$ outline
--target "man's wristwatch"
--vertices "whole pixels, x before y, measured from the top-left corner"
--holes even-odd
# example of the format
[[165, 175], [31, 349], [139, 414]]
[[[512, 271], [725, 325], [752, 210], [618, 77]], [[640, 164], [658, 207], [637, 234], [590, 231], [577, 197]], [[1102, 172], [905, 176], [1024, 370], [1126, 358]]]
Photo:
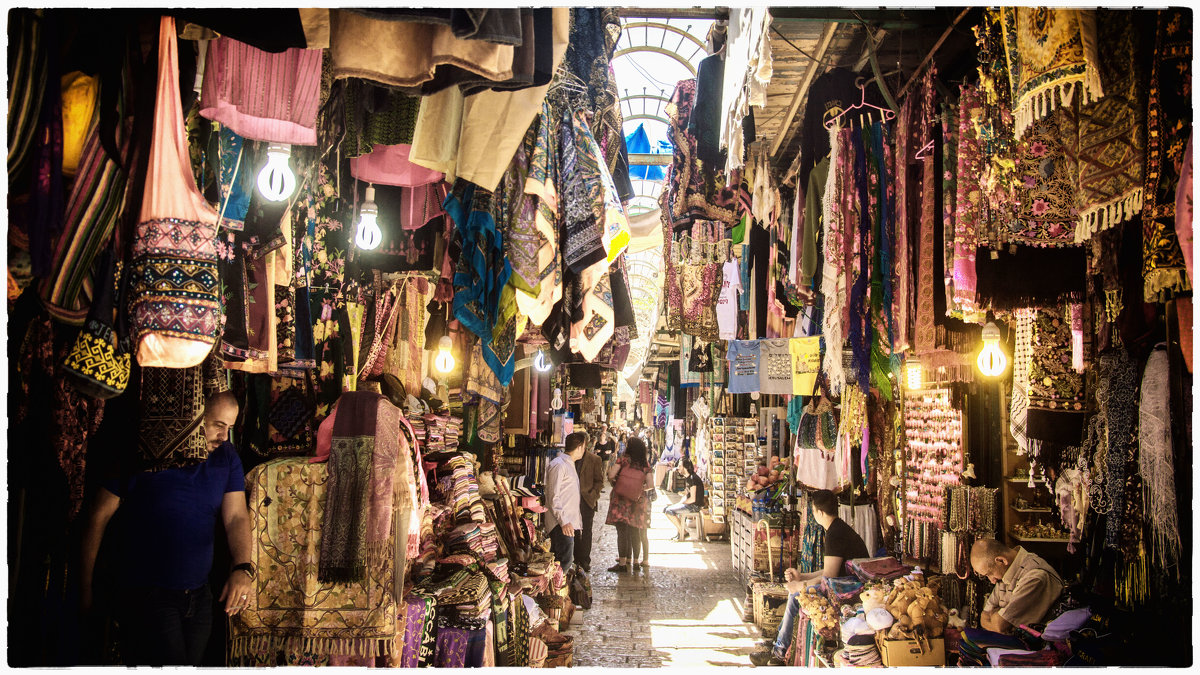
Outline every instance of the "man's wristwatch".
[[254, 579], [256, 576], [256, 568], [252, 562], [246, 562], [235, 565], [231, 568], [231, 573], [237, 571], [241, 571], [248, 575], [250, 579]]

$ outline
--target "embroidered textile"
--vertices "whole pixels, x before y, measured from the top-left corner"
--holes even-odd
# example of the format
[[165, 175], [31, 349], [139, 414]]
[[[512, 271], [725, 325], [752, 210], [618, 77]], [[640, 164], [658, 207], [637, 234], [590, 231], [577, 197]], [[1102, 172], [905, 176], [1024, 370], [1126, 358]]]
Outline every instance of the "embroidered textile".
[[494, 194], [460, 180], [447, 198], [445, 208], [457, 226], [463, 248], [454, 277], [453, 315], [469, 330], [480, 338], [486, 347], [492, 343], [495, 329], [501, 318], [501, 295], [511, 273], [511, 262], [504, 257], [502, 236], [492, 215]]
[[1191, 63], [1192, 20], [1185, 8], [1159, 11], [1154, 58], [1148, 92], [1148, 124], [1146, 176], [1143, 209], [1143, 258], [1144, 294], [1147, 302], [1157, 301], [1168, 293], [1190, 289], [1190, 283], [1184, 273], [1185, 263], [1177, 236], [1171, 224], [1175, 216], [1175, 191], [1181, 174], [1181, 166], [1191, 128]]
[[1100, 54], [1101, 71], [1106, 96], [1092, 103], [1068, 108], [1065, 138], [1071, 139], [1072, 152], [1078, 163], [1078, 185], [1077, 204], [1079, 218], [1074, 239], [1080, 243], [1098, 232], [1135, 217], [1142, 211], [1145, 155], [1145, 101], [1142, 77], [1137, 66], [1139, 49], [1137, 33], [1127, 16], [1112, 10], [1098, 9], [1096, 13], [1100, 41], [1104, 46]]
[[[345, 583], [320, 583], [317, 569], [322, 547], [322, 521], [326, 519], [329, 466], [302, 458], [281, 458], [254, 467], [247, 477], [251, 515], [252, 559], [259, 571], [248, 608], [230, 618], [230, 656], [235, 660], [244, 659], [255, 652], [303, 649], [318, 654], [386, 656], [400, 651], [396, 577], [392, 566], [404, 558], [385, 554], [371, 560], [361, 580]], [[395, 480], [392, 487], [399, 490], [401, 481]]]
[[209, 448], [201, 427], [206, 399], [225, 388], [219, 358], [214, 350], [202, 364], [189, 368], [142, 368], [139, 392], [140, 411], [137, 448], [140, 460], [148, 465], [149, 471], [193, 465], [204, 461], [209, 453]]
[[200, 364], [220, 337], [220, 309], [215, 242], [217, 214], [196, 189], [185, 147], [184, 122], [179, 96], [177, 44], [174, 18], [163, 16], [159, 28], [159, 65], [154, 124], [147, 180], [133, 250], [134, 285], [130, 303], [139, 365], [184, 368]]
[[1071, 326], [1061, 308], [1038, 309], [1034, 319], [1031, 344], [1032, 355], [1029, 367], [1028, 426], [1028, 438], [1074, 445], [1080, 443], [1084, 413], [1084, 377], [1071, 367]]
[[1174, 455], [1172, 441], [1169, 382], [1169, 360], [1165, 350], [1157, 349], [1149, 356], [1142, 379], [1138, 431], [1139, 436], [1138, 457], [1140, 473], [1148, 489], [1146, 513], [1150, 531], [1151, 550], [1156, 569], [1163, 572], [1171, 571], [1178, 577], [1177, 568], [1181, 547], [1176, 498]]
[[559, 208], [553, 159], [558, 156], [558, 142], [557, 123], [548, 103], [544, 102], [541, 114], [535, 124], [536, 131], [530, 152], [528, 175], [524, 188], [534, 210], [531, 224], [528, 212], [531, 204], [523, 205], [509, 234], [519, 255], [526, 256], [527, 260], [515, 264], [513, 268], [536, 268], [536, 274], [531, 276], [522, 271], [513, 281], [519, 285], [516, 300], [519, 309], [533, 325], [540, 326], [547, 320], [555, 304], [563, 297], [563, 283], [558, 241], [557, 214]]
[[665, 210], [674, 227], [684, 227], [694, 219], [713, 220], [732, 225], [737, 219], [737, 189], [741, 182], [738, 171], [727, 175], [716, 167], [708, 166], [699, 158], [696, 139], [687, 129], [695, 105], [696, 79], [679, 80], [665, 111], [670, 123], [671, 144], [674, 149], [673, 160], [665, 189], [667, 206]]
[[1098, 48], [1094, 12], [1089, 10], [1053, 9], [1042, 7], [1002, 7], [1004, 41], [1018, 138], [1035, 122], [1051, 114], [1060, 105], [1069, 106], [1076, 93], [1080, 102], [1086, 104], [1099, 99], [1104, 95], [1099, 72]]
[[[934, 293], [943, 291], [936, 287], [934, 270], [935, 250], [938, 245], [936, 234], [936, 185], [938, 178], [938, 170], [935, 164], [935, 152], [927, 152], [923, 159], [920, 201], [919, 234], [917, 240], [917, 268], [915, 292], [915, 322], [913, 346], [916, 353], [932, 352], [936, 347], [936, 332], [934, 310]], [[931, 68], [926, 73], [922, 83], [919, 144], [923, 147], [934, 140], [934, 98], [933, 73]]]
[[846, 187], [845, 183], [849, 150], [848, 131], [842, 132], [835, 127], [829, 130], [830, 165], [822, 203], [822, 225], [823, 259], [820, 290], [825, 303], [822, 315], [822, 331], [825, 341], [825, 351], [822, 370], [827, 376], [831, 394], [838, 395], [845, 381], [845, 375], [842, 363], [843, 357], [845, 323], [844, 312], [848, 290], [846, 280], [846, 260], [847, 254], [845, 236], [850, 214], [841, 209], [839, 202]]
[[1068, 114], [1063, 110], [1034, 124], [1027, 130], [1018, 147], [1017, 161], [1016, 210], [1015, 218], [1008, 223], [1007, 231], [1001, 230], [1000, 237], [1002, 241], [1037, 246], [1075, 246], [1075, 228], [1079, 219], [1077, 207], [1078, 179], [1076, 166], [1063, 142], [1063, 128], [1067, 126]]

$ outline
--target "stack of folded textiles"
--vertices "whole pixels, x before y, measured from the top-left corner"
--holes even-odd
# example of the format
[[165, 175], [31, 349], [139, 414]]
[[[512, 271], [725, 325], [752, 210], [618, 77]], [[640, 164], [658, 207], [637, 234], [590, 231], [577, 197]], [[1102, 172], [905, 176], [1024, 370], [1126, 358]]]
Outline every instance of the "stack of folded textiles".
[[497, 579], [506, 585], [512, 581], [508, 569], [508, 558], [500, 558], [487, 564], [488, 568]]
[[872, 635], [855, 635], [848, 642], [844, 648], [836, 653], [834, 659], [836, 667], [867, 667], [882, 666], [882, 661]]
[[897, 579], [910, 573], [912, 569], [904, 565], [894, 558], [890, 557], [883, 557], [879, 558], [851, 560], [846, 563], [848, 569], [863, 582]]
[[978, 628], [963, 628], [958, 645], [960, 666], [987, 666], [989, 662], [987, 651], [992, 648], [1027, 651], [1026, 646], [1015, 637]]

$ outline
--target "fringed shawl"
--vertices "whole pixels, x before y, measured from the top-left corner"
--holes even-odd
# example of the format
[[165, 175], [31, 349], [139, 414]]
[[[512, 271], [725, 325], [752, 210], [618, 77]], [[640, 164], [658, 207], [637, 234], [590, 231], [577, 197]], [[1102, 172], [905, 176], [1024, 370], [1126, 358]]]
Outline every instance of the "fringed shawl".
[[1072, 332], [1070, 324], [1061, 308], [1047, 308], [1037, 312], [1034, 321], [1031, 344], [1032, 353], [1028, 376], [1029, 409], [1027, 433], [1029, 438], [1071, 445], [1077, 445], [1081, 440], [1085, 412], [1083, 375], [1071, 367]]
[[[230, 662], [240, 663], [252, 655], [283, 650], [322, 654], [373, 657], [397, 654], [401, 647], [397, 597], [399, 593], [394, 566], [405, 562], [404, 549], [396, 527], [391, 530], [386, 545], [372, 546], [363, 578], [349, 583], [326, 583], [318, 580], [318, 561], [322, 548], [322, 523], [326, 509], [332, 467], [303, 458], [284, 458], [261, 464], [248, 474], [252, 542], [251, 560], [259, 570], [249, 608], [230, 618]], [[380, 533], [381, 518], [370, 517], [372, 537]], [[387, 519], [396, 518], [395, 507], [401, 500], [394, 498]], [[400, 490], [404, 481], [395, 478], [392, 483], [393, 494]], [[346, 409], [339, 405], [339, 420]]]
[[1015, 129], [1018, 139], [1035, 122], [1052, 113], [1060, 105], [1069, 106], [1077, 92], [1082, 103], [1089, 103], [1103, 97], [1099, 68], [1095, 16], [1091, 10], [1053, 9], [1042, 7], [1007, 7], [1002, 9], [1003, 19], [1002, 26], [1014, 107]]
[[1065, 136], [1078, 166], [1079, 189], [1077, 195], [1079, 218], [1075, 233], [1075, 242], [1085, 241], [1097, 232], [1127, 221], [1141, 212], [1143, 203], [1145, 111], [1144, 84], [1138, 66], [1137, 32], [1129, 24], [1128, 17], [1111, 10], [1099, 9], [1099, 32], [1104, 48], [1100, 53], [1106, 95], [1096, 102], [1067, 109], [1068, 124], [1064, 126]]
[[1150, 528], [1151, 546], [1155, 569], [1165, 572], [1169, 570], [1178, 578], [1178, 564], [1181, 546], [1176, 498], [1170, 407], [1168, 357], [1165, 350], [1157, 349], [1149, 356], [1142, 381], [1139, 417], [1139, 463], [1140, 473], [1147, 488], [1146, 518]]
[[824, 247], [820, 291], [824, 298], [824, 310], [822, 316], [822, 333], [826, 342], [822, 370], [827, 376], [831, 393], [838, 395], [845, 381], [842, 359], [845, 325], [843, 314], [846, 303], [845, 258], [843, 231], [846, 226], [845, 214], [838, 206], [840, 199], [840, 190], [844, 190], [846, 162], [839, 131], [836, 127], [829, 130], [829, 142], [831, 147], [830, 166], [822, 202], [822, 240]]

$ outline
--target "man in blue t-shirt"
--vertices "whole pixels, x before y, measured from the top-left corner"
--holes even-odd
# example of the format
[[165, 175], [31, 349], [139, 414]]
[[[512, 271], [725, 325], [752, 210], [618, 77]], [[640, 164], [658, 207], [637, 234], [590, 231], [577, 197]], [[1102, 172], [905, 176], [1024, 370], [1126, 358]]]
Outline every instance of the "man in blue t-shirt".
[[229, 392], [221, 392], [207, 400], [202, 426], [210, 453], [204, 462], [190, 467], [139, 473], [128, 478], [109, 481], [98, 492], [82, 541], [81, 602], [83, 611], [91, 610], [94, 565], [108, 522], [120, 507], [122, 526], [117, 529], [120, 583], [118, 593], [125, 659], [128, 665], [199, 665], [212, 629], [212, 597], [207, 582], [212, 567], [215, 530], [218, 515], [223, 523], [234, 564], [220, 597], [228, 616], [247, 608], [256, 571], [250, 561], [252, 544], [242, 465], [234, 446], [228, 442], [229, 430], [238, 417], [238, 400]]

